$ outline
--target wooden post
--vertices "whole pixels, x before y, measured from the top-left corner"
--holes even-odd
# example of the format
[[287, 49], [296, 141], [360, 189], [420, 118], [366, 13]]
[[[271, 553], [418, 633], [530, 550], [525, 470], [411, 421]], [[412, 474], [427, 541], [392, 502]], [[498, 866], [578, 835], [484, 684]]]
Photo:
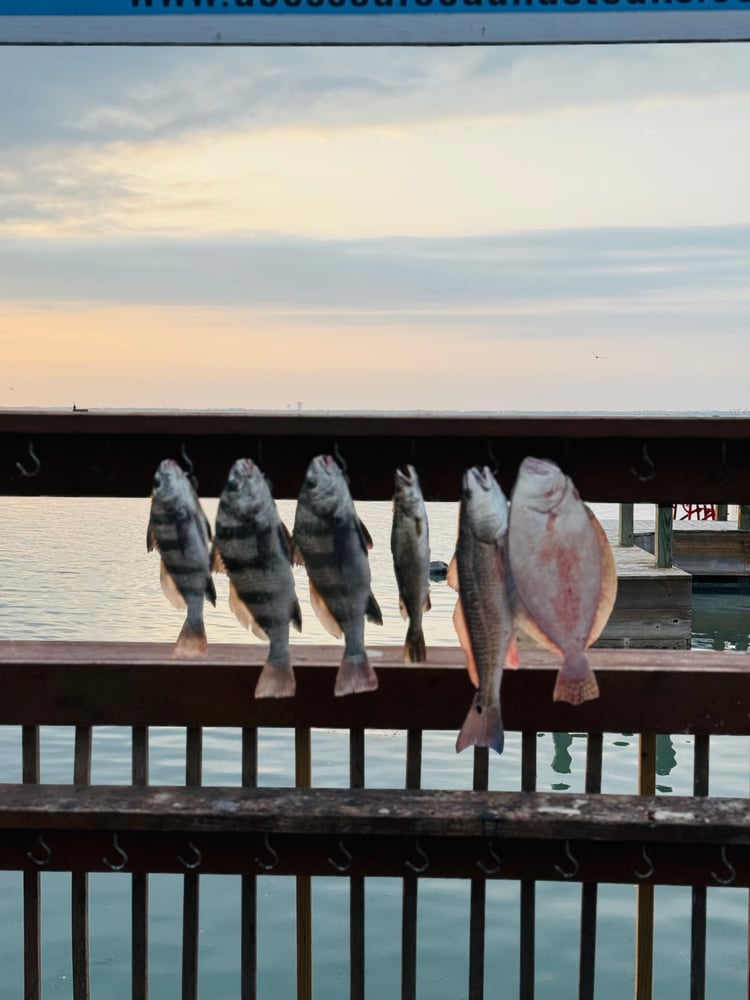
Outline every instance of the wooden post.
[[673, 564], [673, 517], [671, 504], [657, 504], [655, 531], [655, 546], [656, 568], [671, 568]]
[[[654, 919], [654, 886], [650, 884], [637, 885], [636, 956], [635, 983], [635, 1000], [652, 1000], [653, 988], [653, 941]], [[639, 736], [639, 795], [654, 795], [656, 779], [656, 736], [651, 733]]]
[[739, 509], [738, 524], [738, 530], [750, 530], [750, 505], [740, 505]]
[[716, 504], [716, 520], [721, 521], [728, 521], [728, 505], [724, 504]]
[[619, 506], [619, 545], [623, 547], [632, 547], [634, 544], [634, 503], [621, 503]]
[[[312, 1000], [312, 904], [311, 877], [307, 875], [297, 875], [296, 880], [297, 946], [297, 1000]], [[311, 788], [311, 727], [296, 727], [295, 732], [295, 784], [297, 788]]]

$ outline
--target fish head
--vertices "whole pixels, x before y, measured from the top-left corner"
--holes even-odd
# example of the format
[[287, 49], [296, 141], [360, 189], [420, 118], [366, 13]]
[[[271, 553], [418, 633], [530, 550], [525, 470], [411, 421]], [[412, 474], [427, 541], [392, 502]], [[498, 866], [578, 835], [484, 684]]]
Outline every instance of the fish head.
[[195, 494], [187, 475], [174, 459], [165, 459], [159, 465], [153, 478], [152, 491], [152, 499], [171, 510], [190, 503]]
[[559, 506], [567, 491], [568, 479], [557, 465], [549, 460], [527, 457], [521, 463], [511, 501], [520, 503], [542, 513], [548, 513]]
[[299, 496], [299, 502], [315, 511], [321, 517], [333, 516], [344, 507], [348, 508], [353, 506], [349, 489], [343, 471], [331, 455], [317, 455], [309, 464]]
[[268, 506], [273, 504], [268, 483], [261, 469], [250, 458], [242, 458], [235, 461], [231, 468], [221, 496], [222, 503], [226, 504], [237, 516], [245, 518], [255, 517]]
[[508, 524], [508, 502], [492, 472], [486, 465], [482, 468], [475, 466], [465, 471], [462, 484], [462, 505], [467, 515], [472, 534], [481, 542], [491, 544], [501, 542], [507, 532]]
[[394, 495], [394, 507], [408, 516], [418, 516], [424, 503], [418, 477], [416, 471], [412, 465], [406, 465], [405, 471], [398, 467], [395, 472]]

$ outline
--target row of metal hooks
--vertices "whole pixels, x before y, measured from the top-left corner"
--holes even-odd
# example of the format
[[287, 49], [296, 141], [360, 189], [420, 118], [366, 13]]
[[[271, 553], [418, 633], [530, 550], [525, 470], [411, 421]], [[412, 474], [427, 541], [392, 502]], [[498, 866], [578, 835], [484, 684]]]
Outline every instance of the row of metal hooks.
[[[711, 870], [712, 877], [719, 886], [729, 886], [736, 880], [736, 870], [727, 857], [726, 845], [719, 848], [719, 854], [722, 871]], [[119, 843], [119, 836], [115, 832], [112, 845], [115, 861], [108, 854], [102, 857], [102, 862], [110, 871], [117, 872], [125, 870], [129, 860], [126, 852]], [[554, 864], [554, 869], [563, 879], [572, 880], [580, 873], [580, 864], [571, 849], [570, 841], [566, 839], [564, 851], [566, 859], [565, 866]], [[270, 843], [269, 834], [265, 832], [263, 839], [266, 858], [255, 856], [254, 860], [260, 870], [269, 874], [279, 865], [279, 855]], [[416, 875], [425, 874], [430, 866], [430, 860], [420, 843], [419, 838], [414, 839], [415, 860], [405, 858], [404, 865]], [[339, 858], [329, 856], [327, 860], [331, 867], [340, 873], [345, 875], [351, 868], [354, 859], [340, 837], [338, 844]], [[36, 841], [41, 853], [30, 850], [25, 855], [40, 869], [48, 866], [52, 857], [52, 850], [40, 834]], [[487, 853], [492, 863], [487, 865], [483, 859], [476, 860], [477, 867], [487, 876], [497, 875], [501, 869], [501, 859], [494, 849], [492, 840], [487, 841]], [[186, 871], [196, 871], [202, 863], [202, 853], [192, 840], [187, 840], [190, 856], [178, 855], [178, 859]], [[645, 844], [640, 849], [645, 868], [630, 867], [634, 875], [640, 881], [645, 881], [653, 877], [655, 869]]]

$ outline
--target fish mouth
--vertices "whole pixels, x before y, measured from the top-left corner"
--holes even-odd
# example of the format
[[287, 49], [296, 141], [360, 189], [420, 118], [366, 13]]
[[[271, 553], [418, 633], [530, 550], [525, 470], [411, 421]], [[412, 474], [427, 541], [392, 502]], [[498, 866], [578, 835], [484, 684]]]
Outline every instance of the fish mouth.
[[536, 458], [528, 455], [521, 464], [521, 469], [530, 473], [539, 475], [548, 474], [551, 470], [554, 464], [550, 460]]
[[397, 466], [395, 474], [397, 484], [401, 484], [407, 486], [414, 486], [416, 479], [416, 470], [412, 465], [408, 464], [403, 469]]
[[475, 466], [466, 472], [467, 479], [472, 476], [477, 485], [487, 492], [491, 490], [493, 477], [492, 473], [488, 466], [481, 467]]

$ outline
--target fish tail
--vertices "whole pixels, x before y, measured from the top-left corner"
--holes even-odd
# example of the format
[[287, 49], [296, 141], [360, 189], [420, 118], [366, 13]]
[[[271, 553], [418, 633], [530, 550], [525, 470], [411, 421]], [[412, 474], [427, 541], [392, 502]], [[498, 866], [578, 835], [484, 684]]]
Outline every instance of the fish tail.
[[295, 694], [296, 683], [293, 669], [288, 656], [286, 662], [272, 662], [267, 660], [257, 682], [254, 694], [255, 698], [277, 698], [290, 697]]
[[558, 674], [553, 695], [553, 701], [564, 701], [576, 706], [588, 700], [597, 698], [599, 694], [598, 684], [585, 655], [582, 651], [577, 651], [567, 655]]
[[344, 655], [336, 678], [334, 692], [335, 696], [341, 696], [377, 690], [378, 680], [374, 670], [369, 664], [366, 656], [360, 656], [356, 659], [348, 658]]
[[405, 663], [418, 663], [425, 662], [426, 658], [426, 646], [423, 631], [421, 627], [418, 628], [408, 628], [403, 653], [403, 659]]
[[504, 745], [504, 732], [499, 703], [484, 707], [480, 704], [478, 694], [474, 699], [458, 736], [456, 744], [456, 751], [460, 752], [470, 746], [489, 747], [501, 755]]
[[206, 655], [208, 646], [205, 628], [203, 621], [196, 623], [186, 619], [179, 634], [173, 653], [175, 657], [197, 657]]

